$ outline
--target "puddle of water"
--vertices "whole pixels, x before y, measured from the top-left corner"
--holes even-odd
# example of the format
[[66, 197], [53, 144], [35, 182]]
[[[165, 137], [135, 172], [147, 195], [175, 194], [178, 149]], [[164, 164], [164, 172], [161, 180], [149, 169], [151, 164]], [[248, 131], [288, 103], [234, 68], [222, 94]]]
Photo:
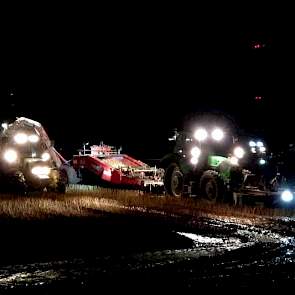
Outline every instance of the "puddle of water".
[[219, 244], [224, 243], [224, 240], [220, 238], [215, 238], [204, 236], [199, 235], [191, 233], [177, 232], [178, 235], [184, 236], [192, 240], [196, 243], [204, 243], [215, 244]]

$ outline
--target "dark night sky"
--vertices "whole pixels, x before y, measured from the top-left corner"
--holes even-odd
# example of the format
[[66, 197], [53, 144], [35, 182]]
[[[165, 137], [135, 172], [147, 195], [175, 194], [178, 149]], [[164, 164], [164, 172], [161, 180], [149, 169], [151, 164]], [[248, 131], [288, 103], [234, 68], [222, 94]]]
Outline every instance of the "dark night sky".
[[[223, 18], [211, 15], [201, 18], [200, 14], [178, 12], [152, 13], [142, 10], [138, 13], [113, 11], [106, 13], [98, 9], [88, 15], [81, 12], [72, 13], [67, 11], [30, 18], [18, 19], [15, 15], [6, 25], [1, 40], [3, 50], [2, 55], [1, 109], [0, 114], [2, 120], [24, 115], [41, 122], [55, 141], [57, 147], [63, 147], [66, 156], [84, 140], [101, 141], [117, 145], [122, 144], [126, 151], [141, 157], [159, 157], [164, 150], [168, 131], [177, 126], [181, 127], [184, 121], [199, 112], [218, 112], [230, 115], [245, 131], [261, 133], [273, 144], [281, 137], [286, 139], [293, 113], [291, 105], [294, 95], [293, 83], [294, 51], [290, 32], [282, 25], [276, 27], [276, 18], [258, 14], [244, 18], [237, 22], [239, 15], [231, 22], [223, 23]], [[260, 49], [251, 49], [251, 41], [259, 41], [266, 46]], [[274, 138], [276, 128], [281, 128], [283, 133]], [[255, 101], [254, 96], [262, 96], [262, 101]], [[295, 141], [295, 135], [286, 141]]]

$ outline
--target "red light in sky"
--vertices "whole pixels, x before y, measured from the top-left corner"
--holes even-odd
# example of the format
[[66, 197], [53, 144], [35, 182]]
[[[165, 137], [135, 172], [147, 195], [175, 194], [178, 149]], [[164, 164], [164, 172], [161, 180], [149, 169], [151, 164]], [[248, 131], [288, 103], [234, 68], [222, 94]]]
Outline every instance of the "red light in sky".
[[251, 44], [251, 48], [254, 49], [260, 49], [266, 46], [267, 45], [263, 43], [258, 41], [252, 41]]

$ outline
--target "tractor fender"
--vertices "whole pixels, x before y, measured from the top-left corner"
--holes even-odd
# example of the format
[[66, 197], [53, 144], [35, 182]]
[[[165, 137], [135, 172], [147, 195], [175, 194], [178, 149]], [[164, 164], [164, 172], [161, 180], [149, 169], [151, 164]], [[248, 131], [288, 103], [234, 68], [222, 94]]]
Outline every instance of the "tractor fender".
[[174, 153], [172, 153], [165, 155], [161, 160], [159, 166], [160, 168], [167, 169], [171, 164], [176, 163], [174, 164], [179, 164], [180, 160], [180, 156], [179, 155]]

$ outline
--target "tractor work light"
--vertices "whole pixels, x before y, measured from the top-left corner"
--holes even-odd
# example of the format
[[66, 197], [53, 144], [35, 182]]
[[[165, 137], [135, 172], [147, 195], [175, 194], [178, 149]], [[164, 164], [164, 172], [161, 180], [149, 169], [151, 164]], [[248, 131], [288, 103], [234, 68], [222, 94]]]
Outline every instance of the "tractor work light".
[[196, 158], [200, 158], [199, 157], [201, 153], [201, 151], [199, 147], [196, 146], [192, 148], [191, 151], [191, 155]]
[[235, 151], [233, 152], [236, 157], [240, 159], [244, 157], [245, 153], [245, 150], [241, 147], [237, 147], [233, 150]]
[[264, 159], [260, 159], [259, 162], [260, 165], [265, 165], [266, 164], [266, 160]]
[[213, 139], [213, 140], [217, 141], [221, 141], [224, 137], [224, 132], [219, 128], [217, 128], [213, 130], [211, 134], [211, 136]]
[[293, 193], [289, 190], [284, 190], [281, 195], [281, 200], [285, 202], [291, 202], [294, 198]]
[[15, 163], [17, 160], [18, 156], [16, 151], [12, 149], [9, 149], [5, 151], [3, 156], [4, 156], [5, 161], [9, 163], [10, 164]]
[[190, 161], [192, 163], [190, 164], [197, 165], [199, 161], [198, 157], [193, 156]]
[[257, 141], [257, 143], [256, 144], [258, 148], [259, 146], [259, 148], [264, 146], [263, 142], [261, 141]]
[[29, 142], [33, 143], [37, 143], [39, 140], [39, 136], [35, 134], [31, 134], [33, 135], [29, 135], [28, 138]]
[[8, 123], [2, 123], [1, 126], [4, 130], [7, 130], [8, 128]]
[[256, 147], [256, 143], [254, 141], [250, 141], [249, 144], [250, 147], [252, 148]]
[[40, 179], [44, 179], [49, 178], [50, 170], [51, 169], [47, 166], [36, 166], [31, 169], [32, 174], [40, 178]]
[[41, 156], [42, 160], [44, 161], [48, 161], [50, 158], [50, 154], [48, 152], [44, 152]]
[[28, 136], [24, 133], [17, 133], [14, 137], [14, 141], [18, 144], [24, 144], [28, 142]]
[[266, 152], [266, 148], [264, 146], [260, 146], [262, 147], [259, 147], [259, 151], [262, 153], [265, 153]]
[[229, 158], [231, 165], [237, 166], [238, 164], [238, 158], [233, 156], [234, 157], [230, 157], [230, 160]]
[[207, 139], [208, 135], [207, 131], [203, 128], [200, 128], [196, 130], [194, 134], [195, 139], [199, 141], [203, 141]]

